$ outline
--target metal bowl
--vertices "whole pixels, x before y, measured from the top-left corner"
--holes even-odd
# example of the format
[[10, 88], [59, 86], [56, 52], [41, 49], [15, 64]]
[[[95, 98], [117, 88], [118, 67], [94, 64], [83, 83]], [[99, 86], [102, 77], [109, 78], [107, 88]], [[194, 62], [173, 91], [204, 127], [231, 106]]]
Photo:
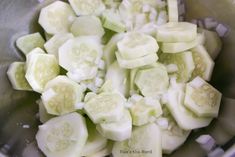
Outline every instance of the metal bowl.
[[[39, 98], [38, 94], [31, 92], [25, 92], [13, 90], [6, 76], [6, 71], [10, 63], [14, 61], [24, 61], [25, 57], [15, 48], [15, 39], [23, 34], [42, 31], [37, 22], [39, 12], [42, 7], [53, 1], [54, 0], [45, 0], [42, 4], [37, 0], [0, 0], [0, 84], [0, 152], [5, 153], [12, 157], [32, 157], [43, 156], [37, 149], [34, 138], [39, 122], [37, 118], [38, 107], [35, 103], [35, 100]], [[216, 139], [218, 145], [221, 145], [225, 150], [234, 143], [235, 127], [235, 42], [235, 4], [234, 0], [185, 0], [187, 9], [186, 20], [190, 20], [196, 18], [200, 18], [211, 17], [215, 18], [220, 22], [226, 24], [230, 29], [229, 34], [223, 38], [223, 49], [216, 61], [215, 69], [210, 83], [223, 93], [223, 97], [219, 117], [212, 122], [208, 127], [194, 131], [190, 136], [184, 145], [174, 152], [170, 157], [204, 157], [206, 154], [194, 140], [201, 134], [209, 134]], [[35, 151], [37, 154], [30, 155], [29, 151]]]

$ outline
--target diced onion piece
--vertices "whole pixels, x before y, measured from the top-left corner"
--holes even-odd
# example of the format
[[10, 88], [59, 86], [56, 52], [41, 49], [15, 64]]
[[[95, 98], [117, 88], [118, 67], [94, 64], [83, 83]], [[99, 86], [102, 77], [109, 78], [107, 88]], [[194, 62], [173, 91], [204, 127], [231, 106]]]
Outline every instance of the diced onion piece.
[[209, 152], [214, 148], [216, 144], [215, 145], [215, 140], [209, 135], [202, 135], [196, 139], [196, 142], [199, 143], [202, 148], [208, 152]]
[[219, 24], [218, 23], [215, 19], [211, 18], [205, 18], [204, 20], [204, 24], [206, 29], [210, 29], [217, 28], [215, 27]]
[[228, 28], [224, 25], [222, 24], [218, 24], [217, 28], [216, 26], [216, 31], [220, 37], [224, 37], [227, 33], [228, 32]]
[[224, 150], [221, 148], [219, 147], [215, 149], [209, 153], [207, 157], [220, 157], [224, 154]]

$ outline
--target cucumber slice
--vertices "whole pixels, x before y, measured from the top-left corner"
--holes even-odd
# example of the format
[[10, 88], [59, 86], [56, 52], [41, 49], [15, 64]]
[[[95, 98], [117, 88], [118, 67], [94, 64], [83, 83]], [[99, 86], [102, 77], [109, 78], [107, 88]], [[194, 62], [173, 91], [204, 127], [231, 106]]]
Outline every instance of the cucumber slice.
[[204, 45], [209, 54], [214, 61], [220, 52], [222, 48], [222, 42], [220, 38], [216, 32], [207, 30], [205, 29], [200, 29], [202, 28], [198, 29], [199, 32], [204, 34], [205, 38], [205, 43]]
[[117, 33], [119, 34], [115, 34], [104, 47], [103, 50], [104, 50], [104, 54], [103, 57], [105, 62], [108, 68], [116, 59], [115, 54], [115, 53], [117, 49], [117, 44], [122, 38], [123, 40], [124, 34], [125, 33]]
[[68, 76], [77, 82], [79, 82], [82, 80], [87, 80], [92, 79], [96, 76], [98, 68], [97, 66], [101, 59], [102, 53], [102, 47], [100, 43], [98, 38], [93, 36], [83, 36], [72, 39], [69, 40], [59, 48], [59, 64], [65, 69], [69, 72]]
[[112, 153], [113, 157], [162, 157], [161, 142], [161, 133], [160, 129], [156, 124], [152, 123], [151, 124], [140, 126], [142, 127], [136, 127], [134, 128], [130, 139], [120, 142], [115, 142], [113, 148]]
[[[163, 113], [162, 117], [157, 119], [157, 123], [161, 129], [162, 135], [162, 149], [164, 154], [170, 154], [182, 145], [186, 140], [190, 133], [190, 130], [184, 130], [180, 128], [174, 119], [169, 112], [165, 106], [163, 109]], [[167, 124], [164, 124], [165, 123]], [[164, 126], [165, 125], [167, 126]]]
[[131, 137], [132, 127], [132, 121], [131, 116], [128, 110], [124, 110], [124, 111], [123, 115], [119, 121], [110, 123], [104, 123], [98, 124], [96, 128], [100, 133], [103, 136], [114, 141], [122, 141], [127, 139]]
[[63, 33], [61, 34], [57, 34], [55, 35], [49, 40], [44, 44], [45, 50], [46, 48], [47, 53], [55, 55], [58, 60], [58, 53], [59, 47], [60, 47], [68, 40], [73, 38], [73, 35], [70, 33]]
[[134, 59], [132, 59], [128, 60], [123, 58], [118, 51], [114, 54], [116, 54], [116, 57], [120, 67], [128, 69], [132, 69], [140, 67], [151, 64], [155, 63], [158, 59], [158, 57], [156, 53], [149, 54], [145, 56]]
[[38, 51], [41, 49], [36, 49], [34, 52], [36, 53], [30, 53], [28, 57], [27, 55], [27, 60], [26, 64], [27, 68], [25, 76], [30, 85], [33, 89], [35, 91], [41, 93], [43, 90], [48, 81], [52, 80], [54, 78], [59, 74], [60, 70], [58, 63], [54, 55], [39, 53], [42, 51]]
[[96, 126], [88, 119], [86, 119], [86, 121], [88, 132], [88, 138], [85, 145], [82, 150], [81, 156], [88, 156], [93, 154], [99, 151], [100, 151], [106, 147], [108, 140], [99, 134], [96, 130]]
[[177, 0], [167, 0], [168, 14], [169, 23], [170, 22], [178, 22], [178, 4]]
[[7, 71], [7, 75], [11, 83], [13, 88], [17, 90], [21, 90], [32, 91], [32, 89], [25, 77], [25, 63], [23, 62], [13, 62], [9, 67]]
[[60, 115], [76, 111], [76, 104], [80, 102], [82, 102], [81, 101], [83, 97], [83, 89], [80, 85], [66, 77], [67, 76], [58, 76], [47, 83], [45, 87], [44, 91], [42, 94], [42, 100], [46, 108], [48, 113], [54, 115]]
[[187, 84], [186, 89], [186, 94], [184, 102], [184, 105], [192, 111], [198, 116], [211, 117], [217, 117], [218, 115], [220, 105], [222, 94], [217, 90], [201, 78], [199, 77], [197, 77]]
[[69, 113], [71, 114], [64, 115], [59, 117], [53, 118], [45, 123], [43, 125], [39, 126], [39, 130], [37, 133], [36, 138], [38, 145], [38, 146], [47, 157], [76, 157], [81, 156], [81, 153], [84, 146], [86, 142], [88, 135], [85, 119], [79, 114], [77, 113]]
[[114, 122], [119, 121], [123, 114], [125, 100], [124, 97], [117, 93], [110, 93], [104, 92], [94, 97], [86, 102], [84, 108], [86, 112], [89, 117], [94, 123], [109, 122]]
[[160, 56], [160, 62], [161, 62], [167, 65], [171, 65], [172, 64], [177, 65], [178, 70], [174, 73], [177, 75], [177, 81], [180, 82], [187, 82], [191, 77], [192, 73], [195, 68], [194, 61], [193, 62], [192, 52], [188, 51], [184, 51], [186, 52], [182, 52], [173, 54], [162, 53]]
[[157, 34], [156, 37], [157, 41], [162, 42], [189, 42], [195, 39], [197, 35], [197, 26], [194, 24], [186, 22], [170, 22], [159, 26], [157, 30]]
[[136, 76], [134, 80], [135, 83], [138, 88], [144, 96], [148, 96], [155, 97], [160, 94], [164, 93], [167, 89], [169, 85], [169, 80], [166, 67], [163, 65], [159, 63], [156, 63], [150, 66], [154, 66], [150, 68], [140, 69], [136, 74]]
[[27, 35], [21, 37], [16, 40], [16, 46], [26, 55], [35, 48], [43, 48], [45, 41], [41, 35], [39, 34], [41, 33], [35, 33]]
[[85, 35], [97, 36], [101, 38], [104, 34], [105, 33], [101, 22], [99, 18], [95, 16], [78, 16], [74, 21], [70, 29], [72, 33], [76, 36], [87, 36]]
[[106, 147], [102, 150], [91, 155], [87, 156], [88, 157], [105, 157], [110, 155], [112, 151], [113, 146], [113, 142], [112, 141], [108, 141], [108, 143]]
[[174, 86], [176, 87], [170, 87], [170, 88], [167, 95], [168, 99], [166, 105], [169, 110], [179, 126], [183, 129], [186, 130], [190, 130], [204, 127], [209, 125], [212, 120], [212, 118], [205, 118], [196, 116], [196, 115], [186, 108], [185, 109], [184, 102], [183, 103], [185, 94], [184, 91], [185, 85], [183, 84], [178, 84]]
[[205, 46], [199, 45], [197, 46], [190, 51], [192, 51], [193, 59], [195, 64], [195, 68], [192, 74], [192, 78], [194, 78], [198, 76], [202, 77], [205, 80], [210, 81], [211, 76], [213, 71], [214, 65], [215, 64], [204, 47]]
[[69, 29], [72, 23], [75, 18], [75, 15], [70, 5], [64, 2], [60, 1], [57, 1], [47, 6], [41, 10], [38, 22], [48, 34], [66, 33], [69, 32]]
[[113, 90], [115, 90], [119, 92], [125, 96], [128, 97], [129, 93], [129, 71], [126, 69], [121, 68], [116, 61], [108, 67], [107, 72], [105, 78], [105, 80], [110, 80], [112, 85]]
[[46, 122], [54, 117], [53, 115], [49, 114], [48, 113], [41, 99], [40, 98], [37, 102], [39, 106], [39, 119], [41, 123], [45, 123]]
[[120, 13], [116, 11], [116, 12], [112, 10], [105, 10], [102, 14], [103, 27], [104, 27], [115, 32], [116, 32], [120, 33], [125, 31], [126, 29], [124, 24], [123, 23], [119, 14]]
[[99, 15], [105, 10], [105, 6], [102, 1], [103, 0], [68, 0], [76, 14], [78, 15], [76, 16], [85, 15]]
[[150, 122], [151, 122], [151, 118], [155, 118], [159, 117], [162, 113], [162, 109], [160, 104], [158, 100], [148, 97], [144, 97], [146, 98], [143, 98], [130, 107], [131, 116], [132, 116], [133, 125], [138, 126], [144, 125]]
[[183, 42], [169, 43], [162, 43], [161, 48], [161, 50], [165, 53], [177, 53], [185, 51], [190, 49], [198, 45], [202, 42], [203, 39], [201, 38], [203, 38], [202, 35], [198, 34], [196, 39], [192, 40], [194, 41], [187, 42]]
[[159, 48], [157, 43], [155, 39], [149, 35], [148, 35], [141, 33], [136, 32], [133, 32], [126, 34], [124, 38], [117, 43], [118, 50], [119, 52], [122, 57], [123, 58], [128, 60], [129, 59], [134, 59], [142, 57], [148, 55], [153, 54], [157, 52]]

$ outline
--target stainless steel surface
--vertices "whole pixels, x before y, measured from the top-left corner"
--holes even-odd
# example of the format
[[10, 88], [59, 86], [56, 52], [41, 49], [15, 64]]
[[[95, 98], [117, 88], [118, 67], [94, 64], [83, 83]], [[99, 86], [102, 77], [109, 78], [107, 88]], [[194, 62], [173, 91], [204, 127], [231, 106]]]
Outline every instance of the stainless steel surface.
[[[47, 0], [43, 3], [39, 3], [38, 0], [0, 0], [0, 82], [0, 149], [7, 145], [11, 147], [5, 150], [11, 157], [21, 157], [25, 147], [34, 140], [34, 136], [39, 123], [36, 117], [36, 115], [38, 108], [34, 102], [39, 96], [37, 93], [17, 91], [13, 90], [6, 76], [6, 71], [10, 63], [14, 61], [23, 61], [24, 57], [15, 47], [15, 39], [22, 34], [39, 31], [41, 31], [41, 29], [37, 23], [37, 19], [40, 8], [53, 0]], [[209, 133], [217, 140], [218, 144], [223, 145], [232, 138], [235, 134], [235, 68], [235, 4], [234, 0], [186, 0], [187, 8], [187, 20], [194, 18], [215, 17], [218, 21], [222, 22], [230, 27], [230, 32], [228, 36], [223, 39], [224, 45], [223, 50], [216, 61], [216, 64], [211, 83], [224, 94], [219, 118], [214, 120], [209, 127], [195, 131], [190, 137], [186, 144], [169, 156], [176, 157], [201, 157], [205, 156], [205, 152], [193, 141], [200, 133]], [[21, 126], [25, 124], [30, 125], [30, 129], [25, 129]]]

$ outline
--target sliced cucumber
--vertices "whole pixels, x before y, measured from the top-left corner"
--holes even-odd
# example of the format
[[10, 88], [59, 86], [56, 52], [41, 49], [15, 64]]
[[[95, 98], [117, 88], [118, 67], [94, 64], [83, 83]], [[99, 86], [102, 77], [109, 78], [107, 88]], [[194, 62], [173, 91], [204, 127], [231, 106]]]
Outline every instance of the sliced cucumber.
[[160, 62], [164, 63], [166, 65], [170, 65], [172, 64], [177, 65], [177, 69], [179, 69], [175, 73], [177, 76], [177, 81], [180, 82], [187, 82], [191, 77], [193, 71], [195, 67], [193, 59], [192, 52], [188, 51], [184, 51], [186, 52], [175, 53], [177, 54], [162, 53], [160, 56]]
[[113, 146], [113, 142], [112, 141], [108, 141], [108, 143], [106, 147], [100, 151], [86, 157], [105, 157], [110, 155], [112, 151]]
[[133, 125], [138, 126], [144, 125], [150, 122], [151, 122], [151, 118], [155, 118], [159, 117], [162, 113], [162, 109], [160, 104], [158, 100], [149, 97], [145, 97], [130, 107], [131, 116], [132, 116]]
[[194, 24], [186, 22], [170, 22], [159, 26], [157, 30], [157, 34], [156, 37], [157, 41], [162, 42], [189, 42], [195, 39], [197, 35], [197, 26]]
[[154, 53], [141, 57], [134, 59], [132, 59], [128, 60], [123, 58], [118, 51], [114, 54], [116, 54], [116, 57], [120, 67], [128, 69], [132, 69], [140, 67], [151, 64], [155, 63], [158, 59], [158, 57], [156, 53]]
[[[171, 153], [181, 146], [186, 140], [190, 133], [190, 130], [184, 130], [180, 128], [174, 119], [171, 115], [167, 108], [165, 108], [167, 107], [163, 108], [163, 113], [162, 117], [157, 119], [157, 123], [161, 129], [162, 135], [162, 149], [164, 154], [169, 154]], [[165, 123], [167, 124], [164, 124]]]
[[122, 141], [127, 139], [131, 137], [132, 127], [132, 121], [131, 116], [128, 110], [124, 110], [124, 111], [123, 115], [119, 121], [110, 123], [104, 123], [98, 124], [96, 128], [100, 133], [103, 136], [111, 140], [116, 141]]
[[107, 139], [100, 135], [96, 130], [96, 126], [88, 119], [86, 119], [86, 121], [88, 132], [88, 138], [85, 145], [82, 150], [81, 156], [89, 156], [99, 151], [100, 151], [106, 147], [108, 141], [107, 140]]
[[84, 80], [92, 79], [96, 76], [98, 68], [98, 64], [101, 59], [102, 53], [102, 47], [100, 43], [98, 38], [93, 36], [83, 36], [72, 39], [69, 40], [59, 48], [59, 63], [62, 67], [68, 71], [69, 71], [68, 75], [69, 77], [77, 82], [81, 82], [79, 81]]
[[194, 41], [187, 42], [183, 42], [169, 43], [163, 43], [162, 42], [161, 49], [164, 53], [177, 53], [185, 51], [190, 49], [198, 45], [202, 42], [203, 39], [201, 38], [203, 38], [202, 35], [198, 34], [196, 39], [192, 40]]
[[72, 23], [75, 18], [75, 14], [69, 4], [61, 1], [57, 1], [47, 6], [41, 10], [38, 23], [44, 28], [44, 30], [49, 34], [65, 33], [69, 32], [69, 29]]
[[101, 38], [104, 34], [105, 33], [101, 22], [99, 18], [95, 16], [78, 16], [74, 21], [70, 29], [72, 33], [76, 36], [84, 36], [86, 35], [97, 36]]
[[57, 59], [58, 57], [58, 53], [59, 47], [60, 47], [68, 40], [73, 38], [73, 35], [70, 33], [63, 33], [61, 34], [57, 34], [55, 35], [49, 40], [44, 44], [45, 50], [46, 48], [47, 53], [52, 54], [56, 56]]
[[150, 68], [145, 68], [141, 70], [141, 68], [137, 73], [134, 81], [136, 85], [143, 95], [146, 96], [156, 97], [156, 96], [165, 92], [166, 92], [167, 89], [169, 84], [169, 80], [166, 67], [163, 65], [159, 63], [156, 63], [150, 66], [153, 66]]
[[220, 38], [216, 32], [207, 30], [205, 29], [200, 29], [202, 28], [198, 29], [199, 32], [204, 34], [205, 38], [205, 43], [204, 45], [209, 54], [214, 61], [220, 52], [222, 48], [222, 42]]
[[178, 22], [178, 4], [177, 0], [167, 0], [168, 14], [169, 18], [169, 22]]
[[125, 101], [124, 97], [117, 93], [104, 92], [94, 97], [86, 102], [84, 108], [89, 117], [93, 122], [93, 123], [110, 122], [115, 122], [120, 120], [123, 114], [124, 109], [124, 105]]
[[21, 37], [17, 39], [16, 44], [17, 47], [26, 55], [35, 48], [43, 48], [44, 42], [45, 44], [45, 41], [41, 35], [39, 34], [41, 33], [34, 33], [32, 34], [26, 35]]
[[112, 85], [112, 90], [116, 90], [121, 93], [125, 96], [128, 97], [129, 93], [129, 71], [126, 69], [121, 68], [117, 62], [118, 61], [116, 61], [108, 67], [107, 72], [105, 78], [105, 80], [110, 80]]
[[[42, 51], [34, 51], [34, 52], [29, 54], [29, 56], [27, 56], [27, 60], [26, 64], [27, 68], [25, 76], [30, 85], [33, 89], [35, 91], [41, 93], [44, 89], [44, 88], [48, 81], [52, 80], [54, 78], [59, 74], [60, 70], [58, 63], [54, 55], [39, 53]], [[41, 49], [36, 49], [39, 50]]]
[[197, 46], [190, 51], [192, 51], [193, 59], [195, 64], [195, 68], [192, 74], [192, 78], [199, 76], [208, 81], [210, 81], [211, 76], [213, 71], [214, 65], [214, 61], [213, 61], [204, 47], [205, 46], [199, 45]]
[[125, 31], [126, 29], [124, 24], [123, 23], [119, 14], [119, 12], [116, 12], [112, 10], [105, 10], [102, 14], [103, 27], [104, 27], [115, 32], [116, 32], [120, 33]]
[[168, 96], [168, 100], [166, 105], [169, 110], [179, 126], [183, 129], [186, 130], [190, 130], [204, 127], [208, 125], [212, 120], [212, 118], [205, 118], [196, 116], [196, 115], [186, 108], [185, 109], [184, 102], [184, 94], [185, 96], [184, 89], [185, 88], [184, 84], [178, 84], [174, 86], [176, 87], [171, 87], [168, 91], [167, 98]]
[[124, 38], [117, 43], [118, 50], [122, 58], [127, 59], [134, 59], [142, 57], [148, 55], [153, 54], [157, 52], [159, 48], [157, 43], [155, 39], [149, 35], [148, 35], [141, 33], [136, 32], [132, 32], [127, 34], [126, 34]]
[[76, 16], [85, 15], [99, 15], [105, 10], [105, 6], [102, 1], [103, 0], [68, 0], [76, 14], [78, 15]]
[[119, 34], [115, 34], [104, 47], [103, 50], [104, 50], [104, 54], [103, 57], [108, 68], [115, 60], [117, 58], [115, 57], [115, 53], [117, 49], [117, 44], [122, 38], [123, 40], [124, 34], [125, 33], [117, 33]]
[[25, 77], [25, 62], [13, 62], [9, 67], [7, 71], [7, 75], [11, 83], [13, 88], [17, 90], [21, 90], [32, 91], [32, 89]]
[[222, 94], [217, 90], [201, 78], [199, 77], [197, 77], [187, 84], [186, 89], [186, 94], [184, 102], [184, 105], [188, 108], [198, 116], [211, 117], [217, 117], [219, 111]]
[[42, 100], [49, 114], [58, 115], [60, 115], [76, 111], [76, 104], [81, 102], [81, 101], [83, 97], [83, 88], [78, 84], [67, 77], [60, 75], [62, 76], [58, 76], [47, 83], [45, 87], [44, 91], [42, 94]]
[[112, 153], [113, 157], [162, 157], [161, 142], [161, 132], [159, 127], [155, 124], [151, 123], [151, 124], [144, 125], [140, 127], [136, 127], [134, 128], [130, 139], [120, 142], [115, 142], [113, 148]]
[[37, 101], [37, 102], [39, 106], [39, 119], [41, 123], [45, 123], [46, 122], [54, 117], [53, 115], [49, 114], [48, 113], [41, 99]]
[[86, 94], [84, 98], [84, 102], [87, 102], [88, 101], [97, 95], [97, 94], [93, 92], [90, 92], [86, 93]]
[[86, 142], [88, 135], [87, 129], [86, 125], [85, 120], [80, 114], [76, 113], [69, 113], [71, 114], [64, 115], [59, 117], [53, 118], [45, 123], [43, 125], [39, 126], [39, 130], [36, 136], [36, 139], [39, 147], [42, 151], [47, 157], [80, 157], [81, 155], [82, 149], [84, 146]]

